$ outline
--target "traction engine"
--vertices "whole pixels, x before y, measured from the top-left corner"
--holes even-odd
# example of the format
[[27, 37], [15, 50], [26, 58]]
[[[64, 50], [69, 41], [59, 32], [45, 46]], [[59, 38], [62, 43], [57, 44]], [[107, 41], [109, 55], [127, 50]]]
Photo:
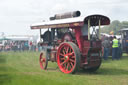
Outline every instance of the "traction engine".
[[[71, 12], [62, 14], [57, 14], [52, 17], [50, 17], [50, 21], [40, 22], [42, 23], [36, 23], [31, 25], [31, 29], [38, 29], [40, 30], [40, 34], [41, 40], [40, 44], [43, 48], [42, 53], [41, 51], [39, 60], [40, 64], [40, 67], [45, 70], [46, 70], [48, 65], [48, 61], [55, 62], [57, 62], [59, 68], [63, 73], [67, 73], [67, 74], [71, 73], [75, 73], [77, 71], [81, 69], [88, 71], [95, 71], [100, 67], [101, 63], [101, 51], [102, 49], [100, 31], [101, 27], [99, 26], [104, 25], [109, 25], [110, 23], [110, 19], [106, 16], [97, 14], [95, 15], [91, 15], [84, 17], [80, 17], [80, 11], [73, 11], [75, 12]], [[47, 31], [42, 34], [41, 29], [48, 29]], [[43, 42], [42, 40], [43, 38]]]

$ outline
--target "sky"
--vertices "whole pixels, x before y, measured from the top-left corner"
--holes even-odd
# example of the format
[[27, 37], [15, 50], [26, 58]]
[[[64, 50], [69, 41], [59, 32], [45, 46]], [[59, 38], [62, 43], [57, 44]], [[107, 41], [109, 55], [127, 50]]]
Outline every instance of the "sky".
[[85, 16], [85, 17], [91, 14], [101, 14], [109, 17], [111, 21], [116, 20], [124, 21], [128, 21], [128, 0], [0, 0], [0, 33], [3, 33], [3, 31], [5, 35], [35, 35], [39, 34], [39, 30], [31, 30], [30, 27], [31, 24], [35, 23], [49, 20], [49, 17], [53, 16], [56, 14], [62, 13], [79, 10], [80, 12], [81, 10], [81, 16]]

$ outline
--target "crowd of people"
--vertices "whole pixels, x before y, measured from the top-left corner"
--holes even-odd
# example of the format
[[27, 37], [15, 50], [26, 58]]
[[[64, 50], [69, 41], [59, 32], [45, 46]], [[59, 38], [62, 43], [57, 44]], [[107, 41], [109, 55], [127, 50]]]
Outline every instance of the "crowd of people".
[[35, 43], [27, 41], [7, 41], [3, 44], [5, 45], [0, 46], [0, 51], [29, 51], [27, 50], [32, 51], [36, 51], [38, 47], [39, 46]]
[[121, 45], [120, 39], [117, 39], [115, 35], [113, 38], [114, 39], [110, 39], [107, 37], [105, 37], [103, 43], [102, 41], [103, 53], [103, 58], [104, 60], [108, 60], [108, 56], [111, 55], [112, 56], [112, 60], [119, 60], [120, 59], [122, 54]]

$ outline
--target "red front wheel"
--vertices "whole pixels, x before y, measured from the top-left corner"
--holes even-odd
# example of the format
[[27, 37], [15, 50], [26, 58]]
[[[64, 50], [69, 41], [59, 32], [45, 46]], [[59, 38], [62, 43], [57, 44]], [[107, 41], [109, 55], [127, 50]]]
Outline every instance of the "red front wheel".
[[80, 66], [79, 63], [80, 65], [80, 53], [78, 48], [74, 43], [70, 42], [66, 42], [64, 43], [63, 43], [59, 46], [57, 54], [57, 63], [59, 68], [62, 72], [67, 73], [67, 74], [76, 72]]
[[46, 52], [42, 52], [41, 51], [39, 60], [41, 69], [42, 69], [46, 70], [47, 68], [48, 63], [47, 54]]

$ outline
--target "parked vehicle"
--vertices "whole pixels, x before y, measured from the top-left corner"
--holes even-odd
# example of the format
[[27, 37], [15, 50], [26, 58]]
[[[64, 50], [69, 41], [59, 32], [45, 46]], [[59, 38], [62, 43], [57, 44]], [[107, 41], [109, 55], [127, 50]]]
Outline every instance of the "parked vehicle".
[[122, 45], [121, 48], [122, 46], [122, 51], [128, 53], [128, 28], [124, 28], [120, 30], [121, 36], [121, 42], [122, 40], [121, 45]]

